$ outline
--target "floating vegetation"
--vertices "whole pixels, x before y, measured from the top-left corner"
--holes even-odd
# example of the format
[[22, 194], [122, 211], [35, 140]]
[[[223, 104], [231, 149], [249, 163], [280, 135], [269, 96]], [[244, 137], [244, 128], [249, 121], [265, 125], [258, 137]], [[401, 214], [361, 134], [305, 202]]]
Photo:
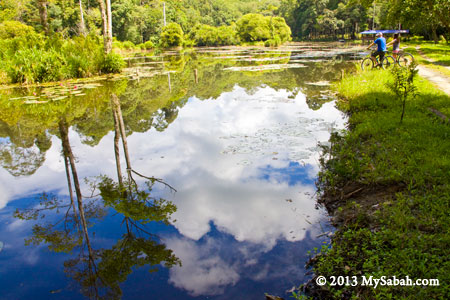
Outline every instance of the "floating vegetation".
[[24, 101], [24, 104], [41, 104], [49, 102], [47, 101], [42, 101], [32, 100], [31, 100]]
[[56, 101], [62, 100], [68, 97], [66, 96], [58, 96], [60, 97], [51, 98], [51, 100]]
[[27, 96], [9, 98], [9, 100], [16, 101], [23, 101], [24, 104], [40, 104], [47, 103], [50, 101], [60, 101], [68, 98], [72, 96], [85, 96], [84, 90], [94, 89], [103, 85], [97, 82], [81, 83], [60, 83], [59, 86], [52, 86], [44, 87], [38, 91], [33, 92], [33, 95], [25, 95]]
[[320, 148], [313, 144], [305, 149], [303, 143], [298, 141], [315, 140], [314, 132], [321, 131], [331, 132], [336, 124], [327, 122], [320, 118], [310, 118], [299, 116], [290, 122], [276, 125], [269, 128], [264, 128], [259, 130], [253, 134], [233, 134], [219, 138], [225, 140], [228, 145], [221, 153], [227, 155], [245, 155], [246, 159], [241, 160], [238, 164], [243, 165], [253, 164], [252, 163], [256, 156], [266, 156], [272, 160], [283, 160], [287, 158], [292, 161], [305, 162], [320, 152]]
[[268, 65], [251, 66], [239, 67], [234, 67], [224, 68], [225, 71], [261, 71], [274, 70], [278, 70], [292, 68], [302, 68], [306, 67], [305, 65], [301, 64], [272, 64]]
[[238, 61], [249, 62], [259, 62], [274, 61], [285, 60], [291, 58], [288, 56], [281, 56], [279, 57], [262, 57], [264, 58], [250, 57], [246, 58], [238, 59]]
[[331, 85], [329, 81], [320, 81], [316, 82], [306, 82], [304, 83], [308, 85], [321, 86], [329, 86]]

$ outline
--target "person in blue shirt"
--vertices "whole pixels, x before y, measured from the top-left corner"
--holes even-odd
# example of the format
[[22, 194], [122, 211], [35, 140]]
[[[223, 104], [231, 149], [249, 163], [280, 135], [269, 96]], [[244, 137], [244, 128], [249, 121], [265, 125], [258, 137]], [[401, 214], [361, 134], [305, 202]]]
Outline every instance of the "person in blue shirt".
[[374, 42], [371, 43], [367, 48], [368, 51], [372, 46], [377, 45], [377, 51], [373, 52], [371, 56], [372, 61], [378, 66], [378, 64], [376, 64], [376, 57], [379, 56], [380, 56], [380, 64], [383, 59], [386, 51], [387, 50], [386, 45], [386, 41], [382, 33], [380, 33], [380, 32], [376, 34], [376, 38], [377, 37]]

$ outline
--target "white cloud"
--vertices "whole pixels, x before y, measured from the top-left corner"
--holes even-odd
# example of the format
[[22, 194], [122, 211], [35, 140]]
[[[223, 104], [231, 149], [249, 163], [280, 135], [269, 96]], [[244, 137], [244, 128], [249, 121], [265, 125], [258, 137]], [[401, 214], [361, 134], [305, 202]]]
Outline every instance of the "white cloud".
[[[9, 200], [10, 200], [8, 195], [9, 193], [9, 192], [4, 185], [0, 183], [0, 210], [6, 206]], [[4, 171], [3, 169], [2, 171]]]
[[182, 267], [174, 267], [170, 269], [170, 277], [169, 282], [178, 288], [184, 289], [193, 296], [206, 295], [216, 295], [222, 293], [226, 286], [233, 285], [239, 280], [239, 275], [236, 271], [233, 266], [228, 265], [219, 255], [210, 253], [211, 245], [199, 246], [194, 242], [187, 239], [174, 239], [166, 240], [166, 245], [173, 250], [175, 254], [182, 262]]

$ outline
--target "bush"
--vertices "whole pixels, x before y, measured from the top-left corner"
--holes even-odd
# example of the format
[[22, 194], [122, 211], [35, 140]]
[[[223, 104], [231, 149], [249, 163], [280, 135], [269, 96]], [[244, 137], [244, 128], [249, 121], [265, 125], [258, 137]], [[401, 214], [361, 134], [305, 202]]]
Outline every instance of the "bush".
[[236, 26], [234, 24], [230, 26], [221, 26], [217, 28], [218, 41], [218, 45], [235, 45], [239, 43], [239, 40], [237, 36], [236, 30]]
[[267, 45], [278, 45], [284, 42], [291, 40], [291, 30], [282, 17], [275, 17], [265, 16], [258, 14], [247, 14], [240, 18], [237, 23], [237, 35], [242, 41], [249, 42], [264, 41], [271, 40]]
[[17, 52], [11, 59], [6, 71], [12, 82], [28, 83], [40, 82], [57, 81], [64, 78], [62, 70], [64, 62], [62, 55], [53, 49], [48, 50], [32, 48], [30, 49], [23, 49]]
[[1, 23], [0, 24], [0, 39], [9, 39], [17, 37], [26, 37], [30, 35], [35, 33], [33, 27], [29, 26], [17, 21], [5, 21]]
[[102, 39], [94, 35], [80, 36], [65, 41], [61, 35], [56, 34], [50, 37], [46, 37], [32, 32], [28, 37], [17, 36], [13, 38], [0, 40], [0, 74], [7, 74], [11, 82], [16, 83], [29, 83], [55, 81], [72, 78], [77, 78], [95, 75], [101, 73], [121, 72], [120, 71], [124, 63], [122, 58], [114, 53], [104, 57]]
[[281, 45], [281, 38], [277, 35], [272, 39], [266, 40], [264, 44], [265, 47], [279, 47], [277, 46]]
[[93, 35], [88, 35], [87, 37], [79, 36], [65, 42], [61, 49], [67, 63], [65, 72], [66, 78], [71, 78], [75, 77], [77, 78], [91, 76], [97, 73], [103, 60], [103, 48], [101, 39], [97, 36]]
[[209, 25], [203, 24], [197, 24], [189, 34], [189, 38], [194, 41], [197, 46], [214, 46], [233, 45], [238, 43], [238, 40], [236, 36], [235, 26], [226, 26], [214, 27]]
[[149, 50], [155, 47], [154, 46], [154, 45], [152, 41], [146, 41], [144, 44], [144, 49]]
[[284, 42], [292, 40], [291, 39], [291, 31], [290, 27], [286, 24], [285, 19], [281, 17], [274, 17], [272, 18], [271, 19], [271, 24], [273, 32], [273, 37], [274, 39], [278, 37], [280, 40], [280, 44]]
[[237, 34], [241, 40], [246, 42], [263, 41], [267, 40], [271, 38], [271, 31], [269, 25], [269, 21], [270, 17], [267, 18], [260, 14], [255, 14], [254, 13], [245, 15], [238, 20], [237, 25]]
[[134, 43], [130, 41], [124, 41], [122, 44], [123, 48], [127, 50], [134, 49], [135, 47]]
[[105, 56], [100, 68], [101, 72], [104, 73], [117, 73], [121, 72], [122, 68], [124, 67], [125, 63], [121, 55], [111, 52]]
[[209, 25], [203, 24], [197, 24], [191, 31], [189, 34], [189, 38], [194, 41], [197, 46], [212, 46], [217, 45], [217, 31], [215, 27]]
[[169, 23], [168, 25], [163, 28], [161, 35], [161, 43], [162, 47], [170, 47], [179, 46], [183, 44], [183, 32], [180, 26], [176, 23]]

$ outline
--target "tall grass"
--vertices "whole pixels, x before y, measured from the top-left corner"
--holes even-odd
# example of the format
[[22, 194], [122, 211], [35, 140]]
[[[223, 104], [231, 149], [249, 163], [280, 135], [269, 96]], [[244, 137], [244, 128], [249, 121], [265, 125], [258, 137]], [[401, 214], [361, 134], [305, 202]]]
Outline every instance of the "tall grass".
[[61, 36], [56, 34], [50, 37], [46, 37], [40, 34], [32, 32], [26, 36], [17, 36], [10, 38], [0, 40], [0, 57], [1, 61], [0, 66], [0, 70], [7, 74], [11, 83], [24, 83], [28, 84], [62, 80], [72, 78], [81, 78], [106, 73], [119, 72], [123, 66], [123, 60], [120, 56], [112, 54], [105, 56], [103, 52], [103, 44], [101, 39], [95, 35], [81, 36], [66, 40]]

